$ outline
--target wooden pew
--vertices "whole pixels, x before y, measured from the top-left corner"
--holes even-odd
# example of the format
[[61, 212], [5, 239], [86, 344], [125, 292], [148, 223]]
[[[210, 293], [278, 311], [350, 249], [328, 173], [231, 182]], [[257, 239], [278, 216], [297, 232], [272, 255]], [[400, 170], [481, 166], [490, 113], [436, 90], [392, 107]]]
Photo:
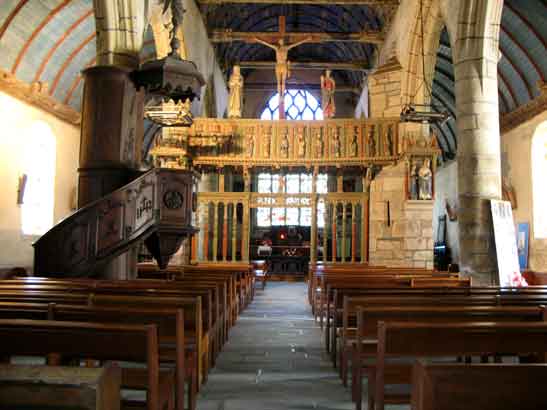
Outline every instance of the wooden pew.
[[46, 356], [53, 353], [76, 359], [121, 360], [146, 363], [146, 369], [122, 369], [122, 385], [131, 388], [146, 388], [147, 410], [173, 409], [174, 397], [174, 375], [172, 371], [160, 370], [158, 332], [155, 325], [120, 325], [74, 322], [47, 321], [43, 320], [0, 319], [0, 355], [5, 356]]
[[353, 277], [351, 280], [338, 278], [334, 280], [326, 281], [326, 290], [323, 294], [325, 298], [321, 308], [327, 311], [321, 315], [321, 324], [324, 316], [326, 321], [325, 340], [327, 351], [332, 353], [333, 361], [336, 368], [336, 348], [337, 310], [341, 308], [341, 299], [336, 300], [335, 293], [337, 290], [361, 288], [366, 289], [374, 288], [379, 289], [416, 288], [430, 287], [445, 288], [455, 287], [466, 288], [470, 288], [470, 282], [468, 279], [426, 278], [428, 279], [404, 278], [395, 277], [389, 278], [368, 278], [355, 280]]
[[[186, 330], [189, 335], [196, 338], [196, 348], [198, 359], [198, 388], [207, 379], [207, 375], [212, 362], [212, 354], [210, 346], [216, 339], [215, 335], [216, 331], [213, 326], [212, 305], [210, 291], [204, 290], [202, 291], [176, 287], [177, 282], [164, 283], [163, 287], [156, 283], [143, 283], [139, 281], [99, 281], [78, 280], [74, 281], [55, 281], [38, 284], [20, 286], [12, 284], [8, 281], [0, 282], [0, 301], [51, 302], [65, 304], [75, 304], [69, 300], [77, 300], [81, 303], [90, 304], [105, 303], [111, 296], [115, 301], [117, 296], [122, 297], [144, 297], [143, 306], [148, 306], [153, 298], [156, 302], [152, 303], [157, 307], [161, 306], [162, 301], [166, 303], [165, 307], [178, 307], [186, 310]], [[73, 297], [67, 300], [63, 295], [69, 292]], [[130, 305], [138, 308], [138, 303]], [[63, 291], [61, 298], [56, 297]], [[126, 299], [130, 304], [132, 299]], [[175, 304], [174, 298], [178, 300]]]
[[467, 300], [463, 298], [459, 303], [455, 300], [444, 302], [439, 298], [427, 300], [424, 304], [414, 305], [403, 299], [403, 303], [393, 298], [391, 306], [385, 305], [358, 306], [357, 323], [357, 330], [353, 334], [343, 336], [344, 344], [340, 348], [344, 352], [342, 377], [346, 384], [347, 358], [351, 356], [352, 364], [352, 393], [354, 399], [360, 408], [362, 370], [364, 361], [375, 355], [374, 349], [378, 323], [395, 321], [400, 322], [457, 323], [483, 321], [511, 322], [515, 321], [526, 322], [541, 322], [547, 320], [547, 315], [544, 306], [469, 306], [465, 304]]
[[547, 408], [547, 395], [543, 394], [547, 377], [547, 364], [518, 364], [498, 363], [494, 364], [430, 363], [424, 360], [419, 360], [413, 364], [412, 381], [411, 405], [412, 410], [460, 410], [466, 408], [486, 410], [534, 410]]
[[[188, 409], [195, 409], [196, 403], [198, 370], [195, 345], [195, 341], [187, 344], [184, 335], [184, 313], [182, 309], [152, 308], [103, 307], [75, 305], [59, 305], [54, 303], [44, 304], [34, 303], [0, 302], [0, 319], [30, 319], [119, 324], [155, 324], [158, 329], [161, 362], [171, 363], [175, 366], [176, 386], [176, 408], [184, 410], [185, 379], [187, 381], [189, 394], [188, 401]], [[185, 347], [188, 351], [185, 355]]]
[[0, 401], [3, 409], [29, 409], [34, 408], [66, 410], [76, 409], [85, 410], [120, 410], [120, 402], [121, 368], [110, 365], [100, 368], [93, 368], [46, 366], [0, 365]]
[[[537, 353], [543, 358], [547, 349], [547, 323], [543, 322], [529, 323], [503, 322], [441, 323], [400, 322], [380, 322], [378, 326], [376, 355], [374, 368], [369, 367], [369, 408], [384, 410], [385, 403], [392, 399], [384, 393], [386, 383], [411, 385], [411, 363], [390, 364], [390, 360], [394, 358], [446, 357], [469, 356], [484, 356], [507, 355], [516, 356]], [[394, 396], [396, 403], [410, 403], [410, 397], [402, 396]], [[358, 400], [360, 407], [360, 396]]]

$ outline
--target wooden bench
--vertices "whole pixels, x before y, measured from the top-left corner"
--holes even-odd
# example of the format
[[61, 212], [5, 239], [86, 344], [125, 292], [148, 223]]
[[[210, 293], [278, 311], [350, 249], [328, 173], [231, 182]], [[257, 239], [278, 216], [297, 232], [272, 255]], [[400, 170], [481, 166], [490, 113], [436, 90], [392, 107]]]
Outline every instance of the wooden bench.
[[[185, 379], [187, 382], [189, 395], [188, 400], [188, 408], [195, 410], [197, 390], [197, 361], [195, 347], [195, 341], [186, 342], [184, 335], [184, 313], [182, 309], [101, 307], [94, 306], [46, 304], [10, 302], [0, 302], [0, 319], [30, 319], [119, 324], [155, 324], [158, 329], [161, 362], [172, 363], [175, 368], [176, 384], [176, 408], [184, 410]], [[188, 352], [185, 355], [185, 348]]]
[[423, 360], [419, 360], [413, 364], [412, 381], [411, 405], [412, 410], [460, 410], [469, 408], [484, 410], [534, 410], [547, 408], [547, 397], [544, 393], [547, 376], [547, 364], [517, 364], [501, 363], [489, 364], [433, 363]]
[[[392, 322], [380, 322], [378, 326], [377, 341], [377, 348], [374, 366], [369, 366], [369, 409], [384, 410], [385, 402], [410, 403], [410, 396], [406, 394], [386, 395], [385, 384], [411, 385], [411, 364], [399, 362], [395, 364], [390, 363], [392, 359], [434, 357], [441, 358], [463, 356], [486, 356], [509, 355], [516, 357], [533, 353], [540, 355], [544, 359], [547, 348], [547, 323], [541, 322], [534, 323], [496, 322], [446, 323]], [[360, 409], [360, 396], [356, 407]]]
[[120, 325], [89, 323], [15, 319], [0, 319], [0, 356], [46, 356], [52, 354], [75, 359], [118, 360], [145, 363], [146, 369], [130, 368], [122, 368], [122, 386], [135, 389], [146, 389], [146, 405], [148, 410], [174, 409], [174, 372], [160, 369], [158, 331], [156, 325]]
[[120, 410], [120, 401], [121, 369], [110, 365], [100, 368], [93, 368], [46, 366], [0, 365], [0, 401], [3, 409], [32, 408], [67, 410], [77, 409], [84, 410]]
[[[198, 291], [174, 288], [176, 282], [169, 282], [169, 288], [150, 288], [151, 284], [144, 284], [140, 287], [131, 286], [130, 281], [119, 281], [114, 285], [106, 282], [98, 284], [93, 281], [79, 280], [73, 282], [63, 283], [32, 285], [5, 290], [7, 286], [13, 286], [5, 283], [9, 281], [0, 282], [0, 301], [11, 301], [74, 304], [75, 300], [81, 304], [116, 304], [137, 307], [141, 306], [168, 307], [184, 308], [186, 314], [185, 321], [186, 334], [195, 338], [198, 361], [198, 391], [201, 384], [207, 380], [207, 375], [212, 362], [210, 346], [215, 334], [212, 321], [211, 299], [209, 293], [205, 290], [207, 298], [202, 295], [194, 296]], [[71, 298], [65, 298], [67, 294], [71, 294]]]

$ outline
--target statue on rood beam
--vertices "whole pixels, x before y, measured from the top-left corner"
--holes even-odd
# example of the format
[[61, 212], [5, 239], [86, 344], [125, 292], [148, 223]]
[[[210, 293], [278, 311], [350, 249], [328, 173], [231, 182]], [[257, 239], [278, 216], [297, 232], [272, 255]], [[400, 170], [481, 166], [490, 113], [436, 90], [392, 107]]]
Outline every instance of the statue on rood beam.
[[229, 88], [230, 90], [228, 108], [228, 118], [242, 118], [243, 94], [243, 88], [244, 84], [243, 77], [241, 74], [239, 65], [234, 65], [232, 73], [229, 80]]
[[321, 103], [323, 111], [323, 115], [325, 119], [333, 118], [336, 110], [334, 97], [336, 85], [334, 79], [330, 76], [331, 72], [330, 70], [326, 70], [325, 76], [321, 75], [321, 95], [322, 99]]

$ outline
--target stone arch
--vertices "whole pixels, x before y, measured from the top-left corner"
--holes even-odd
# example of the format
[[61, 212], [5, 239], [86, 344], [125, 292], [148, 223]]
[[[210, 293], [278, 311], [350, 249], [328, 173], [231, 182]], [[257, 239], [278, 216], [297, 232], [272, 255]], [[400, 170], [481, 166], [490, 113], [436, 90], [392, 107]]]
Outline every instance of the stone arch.
[[[411, 34], [408, 40], [408, 63], [403, 80], [402, 88], [403, 92], [402, 99], [402, 104], [410, 103], [414, 96], [413, 102], [417, 104], [430, 104], [429, 97], [426, 92], [426, 88], [422, 85], [422, 80], [424, 76], [422, 72], [422, 64], [425, 66], [425, 80], [430, 90], [432, 85], [439, 44], [441, 33], [446, 24], [441, 9], [439, 0], [414, 0], [414, 14]], [[422, 62], [422, 47], [421, 30], [420, 3], [422, 1], [424, 41], [423, 40], [425, 61], [426, 62]]]
[[97, 65], [113, 65], [133, 69], [139, 66], [139, 54], [143, 44], [144, 34], [149, 14], [150, 2], [141, 0], [93, 0], [97, 37]]

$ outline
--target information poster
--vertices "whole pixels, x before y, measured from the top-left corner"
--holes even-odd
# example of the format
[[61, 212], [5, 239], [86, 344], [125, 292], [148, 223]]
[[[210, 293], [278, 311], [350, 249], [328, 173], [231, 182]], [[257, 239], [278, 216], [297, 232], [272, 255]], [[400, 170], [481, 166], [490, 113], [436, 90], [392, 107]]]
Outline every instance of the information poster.
[[519, 262], [520, 267], [521, 271], [527, 270], [528, 268], [529, 241], [529, 223], [526, 222], [522, 223], [517, 223], [517, 243]]
[[515, 227], [513, 219], [511, 204], [509, 201], [491, 200], [491, 209], [494, 231], [497, 259], [500, 286], [511, 287], [520, 287], [527, 286], [525, 279], [521, 276], [520, 270], [517, 246]]

